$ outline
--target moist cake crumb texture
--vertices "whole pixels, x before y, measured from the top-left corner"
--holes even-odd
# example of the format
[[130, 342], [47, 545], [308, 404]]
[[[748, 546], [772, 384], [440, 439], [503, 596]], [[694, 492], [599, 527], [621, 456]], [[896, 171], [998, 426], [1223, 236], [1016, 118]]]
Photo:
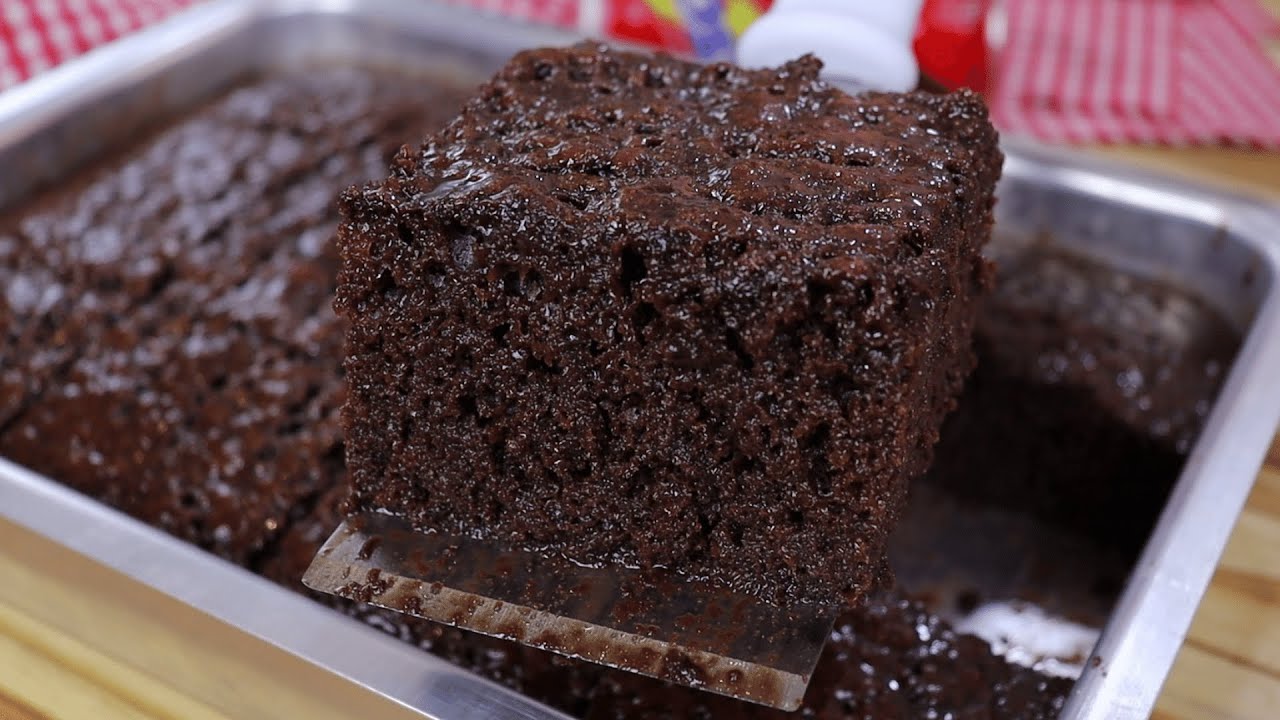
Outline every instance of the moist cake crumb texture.
[[336, 306], [349, 323], [346, 367], [351, 391], [343, 414], [355, 508], [389, 510], [427, 529], [490, 537], [516, 546], [562, 553], [575, 561], [664, 567], [776, 602], [855, 600], [882, 579], [884, 546], [911, 480], [926, 471], [941, 424], [973, 363], [970, 345], [975, 303], [989, 277], [979, 251], [990, 236], [992, 192], [1002, 161], [985, 108], [974, 94], [847, 95], [818, 81], [819, 62], [808, 57], [775, 70], [751, 71], [582, 46], [520, 53], [467, 103], [461, 116], [416, 151], [400, 153], [388, 179], [346, 192], [339, 241], [343, 261]]

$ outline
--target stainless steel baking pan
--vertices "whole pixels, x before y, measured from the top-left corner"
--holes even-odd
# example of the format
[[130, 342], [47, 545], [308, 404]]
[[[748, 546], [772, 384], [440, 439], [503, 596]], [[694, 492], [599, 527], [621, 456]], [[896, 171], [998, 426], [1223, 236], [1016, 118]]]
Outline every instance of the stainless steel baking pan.
[[[0, 460], [0, 571], [14, 582], [0, 583], [0, 599], [235, 717], [281, 717], [283, 707], [328, 716], [551, 718], [556, 713], [406, 646], [105, 508], [25, 469]], [[998, 213], [1001, 238], [1043, 236], [1133, 272], [1194, 288], [1246, 334], [1246, 340], [1153, 535], [1114, 607], [1065, 710], [1066, 718], [1146, 718], [1172, 663], [1280, 418], [1273, 391], [1280, 362], [1280, 213], [1260, 203], [1059, 152], [1010, 143]], [[66, 177], [80, 164], [249, 74], [325, 62], [407, 65], [477, 80], [521, 47], [567, 42], [566, 33], [520, 26], [419, 0], [215, 0], [0, 95], [0, 208], [13, 207], [42, 184]], [[142, 607], [148, 643], [122, 643], [111, 628]]]

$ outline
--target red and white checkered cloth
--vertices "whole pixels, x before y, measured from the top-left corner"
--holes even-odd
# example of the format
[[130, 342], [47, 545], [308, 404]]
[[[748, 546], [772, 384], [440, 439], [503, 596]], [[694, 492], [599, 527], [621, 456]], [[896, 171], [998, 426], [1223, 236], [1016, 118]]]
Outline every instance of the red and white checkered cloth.
[[[199, 0], [0, 0], [0, 91], [100, 45], [166, 17]], [[446, 0], [452, 3], [511, 18], [563, 27], [578, 26], [583, 0]]]
[[97, 46], [159, 20], [190, 4], [192, 0], [0, 0], [0, 90], [20, 82], [44, 70], [60, 64]]
[[1266, 43], [1280, 36], [1280, 22], [1254, 0], [1010, 0], [1004, 4], [1007, 11], [1007, 41], [996, 62], [992, 104], [995, 120], [1004, 132], [1060, 142], [1129, 142], [1179, 145], [1229, 143], [1280, 150], [1280, 70], [1268, 57]]
[[[1269, 60], [1265, 44], [1280, 36], [1280, 23], [1255, 0], [1004, 0], [1007, 42], [997, 57], [990, 98], [995, 120], [1004, 132], [1058, 142], [1197, 144], [1235, 143], [1280, 150], [1280, 70]], [[0, 90], [183, 8], [196, 0], [0, 0]], [[449, 0], [507, 16], [590, 31], [606, 5], [619, 0]], [[991, 0], [951, 0], [967, 6]]]

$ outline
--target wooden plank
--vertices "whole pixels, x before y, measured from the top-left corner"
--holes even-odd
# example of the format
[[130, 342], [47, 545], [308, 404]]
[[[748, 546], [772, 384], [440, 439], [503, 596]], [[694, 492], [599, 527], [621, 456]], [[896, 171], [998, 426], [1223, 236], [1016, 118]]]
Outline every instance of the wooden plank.
[[1188, 638], [1202, 649], [1280, 679], [1280, 623], [1275, 622], [1280, 587], [1267, 579], [1232, 571], [1224, 571], [1217, 576], [1201, 604]]
[[1280, 516], [1255, 508], [1251, 505], [1246, 507], [1239, 519], [1219, 568], [1260, 577], [1273, 582], [1280, 582], [1280, 562], [1276, 552], [1280, 547]]
[[54, 720], [78, 718], [101, 718], [105, 720], [156, 720], [125, 700], [79, 675], [78, 669], [63, 666], [40, 651], [13, 638], [6, 629], [0, 633], [0, 688], [4, 693], [33, 708], [41, 714]]
[[0, 694], [0, 720], [54, 720], [46, 716], [41, 714], [27, 706], [13, 699]]
[[1242, 192], [1273, 199], [1280, 197], [1280, 183], [1276, 182], [1278, 155], [1244, 148], [1174, 148], [1122, 146], [1117, 147], [1092, 147], [1087, 149], [1092, 153], [1106, 158], [1142, 166], [1155, 171], [1221, 187], [1236, 192]]
[[1166, 685], [1154, 717], [1170, 720], [1274, 720], [1280, 707], [1280, 679], [1234, 659], [1226, 658], [1200, 646], [1192, 639], [1184, 647]]
[[1260, 472], [1246, 507], [1254, 511], [1272, 517], [1280, 517], [1280, 461], [1274, 461], [1269, 459]]
[[0, 651], [0, 692], [23, 698], [52, 719], [88, 717], [79, 713], [87, 703], [99, 708], [93, 718], [172, 718], [176, 720], [229, 720], [226, 716], [174, 690], [168, 683], [118, 661], [73, 637], [6, 604], [0, 602], [0, 637], [9, 642]]
[[[0, 655], [9, 666], [0, 668], [0, 686], [13, 696], [17, 687], [39, 689], [30, 696], [18, 695], [17, 699], [43, 712], [57, 711], [63, 717], [104, 719], [164, 718], [206, 720], [226, 718], [305, 718], [315, 720], [373, 717], [397, 720], [413, 716], [407, 709], [350, 683], [335, 682], [331, 674], [159, 592], [138, 583], [23, 528], [0, 519], [0, 579], [0, 603], [13, 613], [0, 616]], [[78, 689], [100, 700], [110, 712], [81, 713], [81, 704], [67, 708], [39, 703], [80, 702], [77, 697], [63, 697], [62, 687], [73, 687], [74, 676], [89, 681]], [[27, 673], [10, 681], [7, 669]], [[66, 666], [55, 660], [39, 662], [39, 658], [67, 658]]]

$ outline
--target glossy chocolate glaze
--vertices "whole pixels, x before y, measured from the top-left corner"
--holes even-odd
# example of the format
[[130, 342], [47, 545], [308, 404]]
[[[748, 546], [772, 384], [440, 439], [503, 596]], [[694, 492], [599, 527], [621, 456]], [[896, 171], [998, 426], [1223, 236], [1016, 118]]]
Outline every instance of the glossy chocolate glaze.
[[578, 562], [667, 568], [778, 602], [854, 600], [881, 579], [884, 546], [911, 479], [926, 470], [940, 425], [972, 364], [969, 330], [987, 271], [979, 251], [990, 235], [992, 191], [1002, 160], [985, 108], [973, 94], [848, 96], [818, 80], [819, 63], [810, 57], [762, 72], [580, 46], [520, 53], [467, 104], [461, 116], [417, 151], [400, 154], [389, 179], [347, 192], [339, 239], [343, 260], [336, 308], [351, 321], [346, 366], [352, 389], [343, 416], [356, 506], [387, 509], [422, 527], [497, 538], [526, 549], [557, 551]]

